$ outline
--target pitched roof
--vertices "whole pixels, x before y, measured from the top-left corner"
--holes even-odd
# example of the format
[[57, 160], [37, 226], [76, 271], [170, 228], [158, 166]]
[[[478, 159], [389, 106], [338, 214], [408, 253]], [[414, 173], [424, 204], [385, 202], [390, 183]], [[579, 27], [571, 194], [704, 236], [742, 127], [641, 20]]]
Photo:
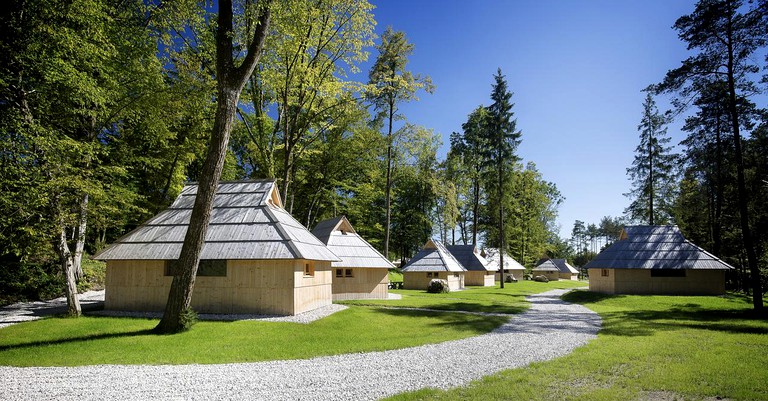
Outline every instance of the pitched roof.
[[699, 269], [722, 270], [734, 269], [733, 267], [706, 251], [685, 239], [677, 226], [669, 225], [665, 226], [626, 226], [622, 232], [619, 240], [598, 254], [594, 259], [584, 266], [585, 268], [646, 269]]
[[[218, 185], [211, 213], [211, 218], [202, 251], [201, 259], [239, 259], [252, 260], [275, 259], [298, 259], [332, 261], [340, 260], [331, 251], [288, 213], [282, 207], [279, 194], [273, 180], [249, 180], [243, 181], [222, 182]], [[140, 259], [173, 260], [179, 257], [197, 192], [197, 183], [185, 186], [172, 205], [94, 256], [98, 260], [133, 260]]]
[[545, 259], [535, 267], [532, 270], [532, 272], [559, 272], [560, 270], [558, 266], [550, 259]]
[[445, 247], [466, 270], [475, 271], [493, 271], [487, 267], [488, 261], [479, 253], [474, 245], [446, 245]]
[[425, 245], [402, 269], [403, 272], [433, 272], [438, 271], [461, 272], [466, 271], [448, 250], [447, 250], [443, 244], [435, 240], [429, 240]]
[[[482, 252], [482, 256], [484, 256], [488, 262], [487, 266], [489, 270], [498, 271], [499, 265], [499, 252], [498, 248], [485, 248]], [[525, 267], [518, 262], [516, 260], [505, 253], [504, 256], [504, 270], [525, 270]]]
[[318, 223], [312, 232], [316, 237], [326, 244], [329, 249], [342, 260], [332, 263], [332, 267], [363, 268], [394, 268], [394, 265], [371, 245], [354, 231], [354, 229], [345, 216], [338, 216]]
[[567, 263], [566, 259], [557, 259], [541, 258], [537, 263], [537, 267], [547, 261], [551, 261], [558, 269], [560, 273], [575, 274], [579, 274], [578, 270], [574, 268], [574, 267]]

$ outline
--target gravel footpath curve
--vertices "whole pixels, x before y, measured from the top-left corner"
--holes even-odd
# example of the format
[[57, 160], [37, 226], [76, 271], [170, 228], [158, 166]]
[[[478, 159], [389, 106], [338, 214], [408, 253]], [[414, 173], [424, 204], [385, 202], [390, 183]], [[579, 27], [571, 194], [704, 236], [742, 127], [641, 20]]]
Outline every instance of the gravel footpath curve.
[[568, 290], [554, 290], [528, 297], [531, 308], [490, 333], [465, 339], [390, 351], [351, 354], [300, 360], [214, 365], [194, 365], [128, 366], [106, 365], [65, 368], [22, 368], [0, 367], [0, 400], [45, 400], [166, 399], [335, 400], [372, 400], [402, 392], [427, 387], [447, 388], [464, 385], [470, 381], [505, 369], [525, 366], [532, 362], [552, 359], [566, 354], [596, 337], [602, 321], [598, 315], [582, 306], [563, 302], [558, 298]]

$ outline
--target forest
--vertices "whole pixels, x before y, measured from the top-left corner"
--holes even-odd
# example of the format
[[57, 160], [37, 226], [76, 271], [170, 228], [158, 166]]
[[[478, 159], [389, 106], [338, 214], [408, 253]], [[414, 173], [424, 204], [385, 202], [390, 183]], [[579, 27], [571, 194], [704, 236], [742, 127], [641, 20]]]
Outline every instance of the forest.
[[[255, 69], [244, 77], [225, 151], [220, 180], [275, 178], [286, 209], [307, 228], [332, 216], [345, 215], [364, 238], [393, 260], [406, 260], [432, 236], [445, 242], [501, 247], [529, 269], [542, 256], [569, 258], [580, 266], [616, 237], [623, 223], [678, 224], [688, 239], [740, 269], [731, 286], [749, 292], [756, 276], [766, 279], [768, 253], [768, 113], [765, 108], [767, 20], [767, 2], [701, 1], [693, 13], [680, 18], [674, 27], [694, 55], [649, 86], [638, 129], [640, 143], [628, 175], [633, 184], [625, 216], [607, 217], [597, 224], [575, 223], [572, 238], [560, 238], [556, 217], [565, 196], [516, 150], [526, 134], [516, 123], [512, 93], [501, 68], [478, 85], [490, 88], [486, 102], [466, 112], [466, 122], [449, 135], [411, 123], [400, 107], [439, 90], [426, 71], [410, 71], [407, 61], [419, 44], [408, 41], [407, 33], [389, 27], [377, 36], [372, 4], [359, 0], [252, 2], [235, 3], [228, 52], [238, 64], [254, 60]], [[59, 1], [14, 1], [1, 13], [0, 118], [0, 302], [51, 297], [64, 292], [66, 270], [74, 270], [76, 281], [83, 281], [83, 266], [91, 255], [170, 205], [186, 183], [201, 181], [213, 134], [221, 85], [217, 9], [211, 4], [187, 0], [166, 2], [85, 0]], [[665, 127], [674, 119], [684, 119], [687, 137], [674, 153]], [[673, 110], [659, 113], [654, 98], [671, 95]], [[264, 41], [256, 53], [250, 46], [261, 26]], [[450, 146], [445, 159], [438, 158], [439, 147]]]

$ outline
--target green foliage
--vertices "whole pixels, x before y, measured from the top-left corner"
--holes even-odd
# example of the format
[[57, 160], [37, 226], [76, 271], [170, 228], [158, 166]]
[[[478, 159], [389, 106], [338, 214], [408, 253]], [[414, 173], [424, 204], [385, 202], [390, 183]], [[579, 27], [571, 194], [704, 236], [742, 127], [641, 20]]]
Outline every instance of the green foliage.
[[20, 260], [16, 255], [6, 255], [0, 259], [0, 288], [4, 288], [0, 294], [0, 306], [21, 301], [34, 301], [51, 299], [60, 296], [64, 287], [63, 280], [58, 266], [50, 263], [37, 263]]
[[672, 216], [672, 203], [674, 202], [675, 192], [677, 156], [671, 152], [672, 148], [666, 145], [672, 140], [667, 134], [666, 126], [669, 122], [668, 118], [659, 113], [650, 91], [643, 104], [643, 115], [638, 130], [640, 134], [640, 142], [635, 151], [635, 156], [632, 167], [626, 169], [632, 183], [632, 190], [624, 195], [633, 199], [625, 212], [630, 219], [649, 225], [670, 223]]
[[450, 288], [445, 280], [434, 279], [429, 282], [427, 289], [427, 293], [450, 293]]
[[[447, 400], [470, 399], [499, 400], [519, 399], [532, 400], [619, 400], [652, 398], [677, 399], [711, 399], [752, 400], [768, 398], [766, 387], [757, 384], [768, 380], [768, 373], [764, 368], [768, 362], [768, 354], [762, 351], [768, 344], [768, 322], [754, 317], [749, 310], [749, 301], [742, 296], [708, 297], [653, 296], [613, 296], [581, 291], [565, 294], [564, 300], [583, 304], [601, 315], [603, 327], [595, 340], [564, 357], [550, 361], [534, 363], [524, 368], [508, 370], [474, 381], [468, 386], [451, 390], [426, 390], [394, 396], [388, 400]], [[728, 374], [722, 373], [725, 366]]]
[[84, 275], [78, 285], [79, 292], [83, 292], [91, 290], [101, 290], [105, 288], [106, 274], [106, 262], [94, 260], [87, 256], [84, 256], [82, 263], [82, 267]]

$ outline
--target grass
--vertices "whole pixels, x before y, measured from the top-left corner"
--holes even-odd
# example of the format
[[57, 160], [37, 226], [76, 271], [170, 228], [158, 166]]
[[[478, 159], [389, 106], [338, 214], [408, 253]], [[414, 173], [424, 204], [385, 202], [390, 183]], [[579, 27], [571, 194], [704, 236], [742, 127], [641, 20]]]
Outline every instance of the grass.
[[753, 316], [750, 299], [734, 295], [719, 297], [631, 296], [611, 296], [578, 291], [565, 295], [566, 300], [583, 304], [602, 315], [603, 327], [596, 340], [566, 356], [551, 361], [536, 363], [524, 368], [508, 370], [471, 383], [469, 386], [448, 391], [429, 389], [394, 396], [390, 400], [461, 400], [478, 399], [491, 400], [514, 399], [537, 400], [713, 400], [717, 399], [744, 400], [768, 399], [768, 319]]
[[588, 285], [584, 282], [569, 281], [564, 280], [545, 283], [529, 281], [521, 281], [517, 283], [506, 283], [504, 290], [498, 287], [467, 287], [466, 290], [440, 294], [432, 294], [419, 290], [390, 290], [390, 292], [403, 295], [401, 300], [354, 300], [339, 302], [350, 305], [383, 306], [406, 308], [420, 308], [451, 311], [464, 311], [490, 313], [505, 313], [509, 314], [520, 313], [528, 308], [528, 304], [525, 300], [525, 296], [554, 289], [563, 288], [583, 287]]
[[251, 321], [222, 322], [200, 321], [188, 332], [175, 335], [156, 335], [149, 332], [158, 322], [154, 319], [118, 318], [107, 317], [51, 318], [14, 325], [0, 330], [0, 365], [21, 366], [73, 366], [99, 364], [207, 364], [307, 358], [318, 356], [393, 349], [458, 339], [485, 333], [503, 324], [508, 319], [504, 317], [363, 307], [353, 307], [309, 324], [283, 323]]
[[398, 282], [401, 283], [403, 282], [403, 275], [400, 269], [394, 268], [396, 269], [389, 269], [388, 274], [389, 282], [392, 283]]

